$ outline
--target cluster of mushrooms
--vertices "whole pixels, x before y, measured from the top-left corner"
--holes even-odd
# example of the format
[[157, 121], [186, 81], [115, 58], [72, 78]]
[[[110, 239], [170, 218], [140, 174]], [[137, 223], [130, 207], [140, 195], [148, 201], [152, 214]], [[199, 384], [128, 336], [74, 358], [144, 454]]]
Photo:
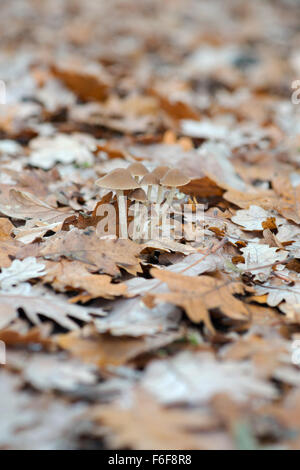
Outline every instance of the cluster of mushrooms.
[[[166, 205], [170, 206], [174, 198], [176, 192], [176, 188], [186, 185], [190, 182], [190, 178], [185, 175], [178, 169], [171, 169], [166, 166], [159, 166], [150, 173], [142, 163], [134, 162], [126, 169], [120, 168], [112, 171], [96, 181], [96, 185], [104, 189], [110, 190], [116, 193], [119, 211], [120, 238], [127, 238], [127, 212], [124, 191], [129, 200], [144, 204], [154, 202], [160, 205], [164, 200], [166, 190], [169, 190], [166, 200]], [[156, 188], [155, 193], [156, 196], [153, 202], [153, 188]], [[147, 195], [142, 188], [142, 186], [147, 187]]]

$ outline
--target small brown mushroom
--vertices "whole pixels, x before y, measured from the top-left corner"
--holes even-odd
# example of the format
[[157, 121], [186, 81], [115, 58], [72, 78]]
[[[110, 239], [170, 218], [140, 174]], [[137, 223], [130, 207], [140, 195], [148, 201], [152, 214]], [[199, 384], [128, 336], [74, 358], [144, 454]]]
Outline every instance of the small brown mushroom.
[[133, 178], [130, 173], [127, 169], [116, 169], [96, 181], [96, 184], [100, 187], [107, 189], [114, 190], [116, 193], [118, 202], [119, 212], [120, 238], [128, 238], [127, 225], [127, 215], [126, 204], [124, 194], [124, 190], [132, 190], [141, 187]]
[[129, 194], [128, 197], [130, 200], [138, 202], [142, 202], [143, 203], [147, 201], [147, 197], [146, 194], [142, 188], [137, 188], [139, 189], [136, 189]]
[[140, 183], [142, 185], [147, 185], [147, 197], [150, 202], [151, 200], [152, 186], [160, 184], [159, 183], [159, 178], [152, 172], [153, 173], [148, 173], [148, 174], [144, 176]]
[[168, 205], [171, 205], [173, 199], [175, 194], [176, 190], [177, 187], [186, 185], [190, 182], [190, 178], [188, 177], [178, 169], [170, 169], [165, 175], [162, 179], [161, 182], [162, 185], [167, 187], [171, 189], [170, 193], [168, 194], [167, 201], [166, 201]]
[[[160, 182], [161, 182], [162, 179], [170, 169], [168, 166], [159, 166], [153, 170], [152, 173], [159, 178]], [[163, 186], [161, 183], [158, 188], [157, 197], [157, 203], [161, 204], [163, 197], [162, 199], [163, 193]]]
[[127, 168], [136, 181], [139, 182], [141, 178], [148, 174], [148, 170], [147, 169], [142, 163], [136, 162], [134, 163], [133, 163]]

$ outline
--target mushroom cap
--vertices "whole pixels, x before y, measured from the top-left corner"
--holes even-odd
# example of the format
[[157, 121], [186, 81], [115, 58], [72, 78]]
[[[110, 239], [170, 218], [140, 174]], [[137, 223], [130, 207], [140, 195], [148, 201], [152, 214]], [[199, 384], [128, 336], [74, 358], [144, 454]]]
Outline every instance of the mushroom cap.
[[168, 166], [158, 166], [151, 172], [161, 180], [166, 174], [170, 169]]
[[128, 197], [129, 197], [130, 200], [133, 200], [139, 202], [145, 202], [147, 201], [147, 197], [146, 194], [143, 189], [139, 188], [131, 192]]
[[127, 168], [130, 172], [132, 176], [136, 176], [141, 177], [145, 176], [148, 172], [147, 168], [141, 163], [137, 162], [133, 163]]
[[156, 175], [152, 173], [147, 173], [143, 178], [140, 183], [142, 185], [154, 185], [159, 184], [159, 179]]
[[188, 177], [181, 171], [177, 169], [170, 169], [161, 180], [161, 184], [168, 187], [174, 187], [183, 186], [189, 183], [190, 182], [190, 178]]
[[140, 188], [140, 185], [136, 182], [127, 169], [116, 169], [112, 171], [106, 175], [96, 181], [95, 184], [102, 188], [116, 190], [126, 190]]

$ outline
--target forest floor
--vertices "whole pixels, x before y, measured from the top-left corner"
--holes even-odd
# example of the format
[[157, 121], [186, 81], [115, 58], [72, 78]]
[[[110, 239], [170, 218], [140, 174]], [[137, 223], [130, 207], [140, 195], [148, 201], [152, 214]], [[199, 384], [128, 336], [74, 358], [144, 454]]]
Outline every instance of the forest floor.
[[[214, 0], [85, 0], [15, 0], [1, 5], [0, 92], [0, 391], [0, 449], [300, 449], [300, 52], [299, 3], [295, 0], [260, 1]], [[131, 228], [143, 230], [139, 239]]]

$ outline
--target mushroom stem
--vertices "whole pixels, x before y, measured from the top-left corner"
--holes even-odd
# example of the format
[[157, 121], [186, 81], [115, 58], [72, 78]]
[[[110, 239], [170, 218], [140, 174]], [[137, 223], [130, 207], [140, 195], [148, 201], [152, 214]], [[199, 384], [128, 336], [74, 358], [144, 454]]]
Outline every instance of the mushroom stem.
[[141, 242], [142, 236], [142, 229], [143, 221], [145, 217], [145, 211], [147, 210], [145, 205], [138, 202], [135, 202], [134, 213], [134, 235], [136, 235], [136, 237], [132, 239], [137, 242]]
[[122, 238], [128, 238], [127, 223], [127, 214], [126, 199], [124, 195], [124, 191], [122, 190], [117, 190], [116, 193], [118, 202], [119, 214], [119, 237]]
[[159, 205], [162, 201], [163, 187], [162, 185], [161, 185], [158, 186], [157, 198], [157, 202]]
[[168, 205], [171, 205], [176, 191], [176, 189], [174, 186], [170, 191], [167, 197], [167, 200], [166, 201]]
[[147, 198], [151, 203], [151, 201], [152, 185], [148, 185], [147, 192]]

